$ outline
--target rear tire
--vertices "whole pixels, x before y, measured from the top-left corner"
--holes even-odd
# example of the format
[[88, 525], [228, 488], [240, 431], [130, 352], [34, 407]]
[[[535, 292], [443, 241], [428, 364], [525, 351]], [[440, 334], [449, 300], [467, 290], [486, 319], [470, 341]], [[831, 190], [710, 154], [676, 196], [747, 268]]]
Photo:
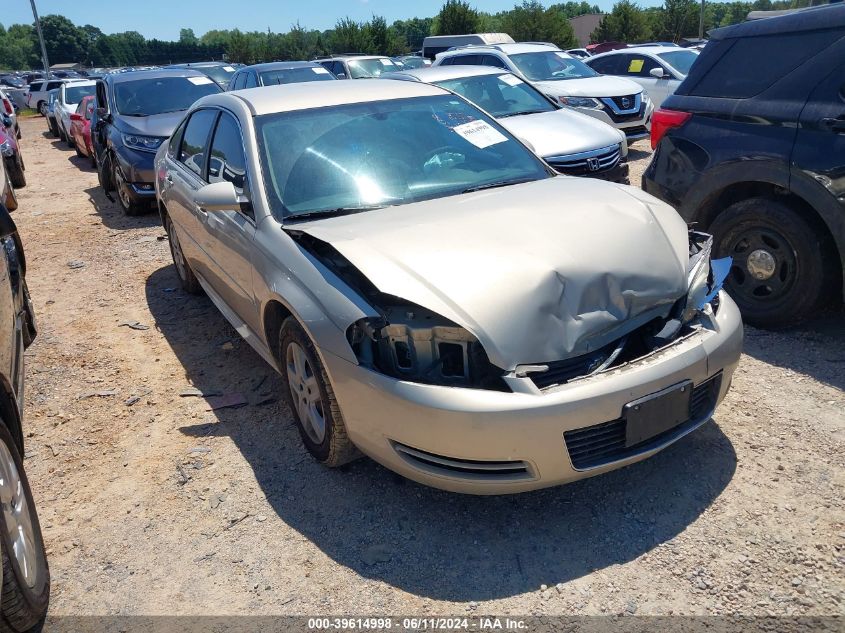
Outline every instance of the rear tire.
[[342, 415], [327, 374], [312, 342], [300, 324], [292, 317], [288, 317], [282, 324], [279, 336], [280, 345], [278, 355], [286, 385], [283, 389], [283, 397], [296, 421], [303, 442], [306, 448], [317, 461], [328, 467], [339, 467], [359, 457], [360, 453], [348, 437]]
[[815, 313], [822, 304], [829, 285], [833, 267], [825, 264], [837, 259], [834, 252], [831, 257], [831, 246], [811, 224], [786, 202], [765, 198], [753, 198], [733, 204], [718, 216], [708, 229], [714, 236], [714, 257], [732, 256], [734, 260], [725, 288], [739, 307], [746, 323], [763, 328], [776, 328], [798, 323]]
[[202, 288], [183, 253], [175, 227], [169, 216], [165, 216], [165, 228], [168, 235], [171, 254], [182, 288], [190, 294], [199, 295], [203, 293]]
[[[0, 495], [0, 519], [3, 574], [0, 631], [18, 633], [39, 630], [46, 616], [50, 591], [50, 575], [40, 527], [34, 502], [17, 446], [5, 424], [0, 424], [0, 470], [4, 479], [15, 485], [3, 489]], [[21, 519], [18, 530], [9, 522]], [[20, 535], [12, 542], [10, 531]], [[13, 511], [13, 507], [22, 507], [21, 513]], [[28, 556], [21, 552], [28, 552]]]

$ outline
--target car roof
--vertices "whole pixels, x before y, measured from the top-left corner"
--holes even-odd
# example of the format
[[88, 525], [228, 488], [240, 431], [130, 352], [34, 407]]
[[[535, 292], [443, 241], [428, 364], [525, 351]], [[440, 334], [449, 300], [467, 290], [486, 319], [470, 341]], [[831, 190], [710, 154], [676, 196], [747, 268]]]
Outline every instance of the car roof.
[[97, 82], [94, 80], [84, 79], [86, 80], [73, 82], [71, 83], [78, 84], [84, 86], [95, 86]]
[[379, 79], [362, 79], [353, 81], [333, 81], [297, 83], [239, 90], [206, 96], [198, 101], [196, 105], [215, 105], [226, 106], [233, 99], [237, 99], [245, 103], [255, 117], [267, 114], [341, 105], [382, 101], [386, 100], [452, 94], [445, 90], [425, 83], [406, 81], [387, 81]]
[[319, 63], [310, 61], [279, 61], [277, 62], [269, 62], [256, 64], [239, 68], [238, 71], [241, 71], [249, 69], [257, 71], [302, 68], [306, 68], [321, 67]]
[[715, 41], [743, 37], [756, 36], [845, 27], [845, 3], [834, 3], [801, 9], [788, 14], [755, 20], [713, 30], [709, 32], [710, 39]]
[[507, 55], [537, 52], [545, 52], [549, 51], [558, 52], [565, 52], [553, 45], [548, 44], [530, 43], [504, 43], [502, 44], [480, 45], [471, 45], [459, 47], [440, 54], [444, 56], [472, 51], [500, 52]]
[[322, 61], [340, 60], [359, 59], [385, 59], [383, 58], [391, 59], [385, 55], [369, 55], [341, 54], [328, 57], [313, 60], [318, 63]]
[[106, 75], [112, 83], [120, 83], [142, 79], [154, 79], [170, 77], [206, 77], [205, 73], [187, 68], [167, 68], [163, 69], [138, 70]]
[[686, 50], [688, 50], [680, 47], [660, 46], [633, 46], [625, 49], [618, 49], [594, 55], [594, 56], [589, 59], [597, 59], [607, 56], [632, 53], [637, 54], [655, 56], [661, 53], [668, 52], [676, 52]]
[[507, 74], [509, 71], [499, 68], [479, 66], [463, 65], [450, 65], [446, 66], [437, 66], [415, 69], [411, 69], [383, 74], [380, 78], [394, 78], [394, 76], [402, 75], [415, 78], [419, 81], [428, 83], [475, 76]]
[[201, 62], [190, 62], [179, 64], [172, 64], [166, 67], [169, 68], [193, 68], [212, 67], [216, 67], [231, 66], [230, 62], [216, 61], [203, 61]]

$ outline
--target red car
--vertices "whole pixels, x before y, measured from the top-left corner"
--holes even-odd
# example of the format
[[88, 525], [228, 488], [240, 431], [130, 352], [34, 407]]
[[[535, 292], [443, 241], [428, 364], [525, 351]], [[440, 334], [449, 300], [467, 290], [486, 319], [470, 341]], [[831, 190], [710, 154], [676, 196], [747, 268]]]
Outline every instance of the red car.
[[91, 133], [91, 123], [95, 105], [95, 98], [92, 94], [83, 98], [78, 105], [76, 111], [70, 115], [71, 125], [70, 131], [75, 147], [77, 155], [81, 157], [88, 157], [91, 161], [92, 166], [96, 167], [95, 157], [93, 147]]
[[4, 162], [9, 179], [15, 188], [22, 188], [26, 186], [26, 181], [24, 172], [25, 168], [23, 160], [11, 119], [7, 115], [0, 113], [0, 156]]

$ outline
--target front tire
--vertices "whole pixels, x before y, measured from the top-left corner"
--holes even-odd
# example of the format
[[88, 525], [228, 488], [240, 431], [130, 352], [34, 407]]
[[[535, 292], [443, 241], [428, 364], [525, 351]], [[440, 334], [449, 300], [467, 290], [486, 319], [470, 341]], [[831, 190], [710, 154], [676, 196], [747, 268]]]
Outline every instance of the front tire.
[[279, 356], [286, 384], [283, 390], [285, 400], [291, 412], [295, 417], [302, 440], [306, 448], [317, 461], [328, 467], [339, 467], [359, 457], [360, 453], [349, 439], [340, 409], [327, 374], [312, 342], [300, 324], [292, 317], [288, 317], [282, 324], [279, 337]]
[[129, 185], [124, 179], [116, 160], [112, 159], [112, 181], [117, 194], [119, 204], [124, 212], [126, 216], [137, 216], [147, 212], [147, 205], [137, 202], [133, 199], [129, 190]]
[[46, 616], [50, 591], [50, 577], [43, 540], [34, 502], [17, 446], [5, 425], [0, 423], [0, 523], [3, 573], [0, 630], [21, 633], [37, 629]]
[[202, 294], [203, 290], [183, 253], [174, 224], [170, 218], [166, 215], [165, 222], [165, 228], [168, 235], [171, 254], [181, 285], [186, 292], [196, 295]]
[[726, 283], [726, 289], [739, 307], [746, 323], [763, 328], [777, 328], [800, 322], [813, 314], [822, 303], [829, 284], [830, 271], [825, 263], [835, 260], [829, 256], [830, 246], [813, 226], [792, 207], [784, 202], [766, 198], [753, 198], [732, 204], [708, 228], [714, 236], [714, 255], [720, 257], [731, 256], [734, 261]]

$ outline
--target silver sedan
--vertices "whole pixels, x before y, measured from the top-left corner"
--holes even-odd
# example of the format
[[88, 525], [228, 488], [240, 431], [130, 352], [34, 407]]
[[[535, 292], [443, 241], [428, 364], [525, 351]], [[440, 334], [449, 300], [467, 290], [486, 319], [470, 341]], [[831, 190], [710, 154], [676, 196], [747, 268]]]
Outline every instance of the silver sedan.
[[595, 180], [560, 177], [492, 117], [451, 92], [423, 83], [365, 80], [288, 85], [215, 94], [197, 102], [156, 156], [156, 192], [179, 278], [189, 292], [205, 291], [241, 335], [287, 380], [285, 395], [306, 447], [319, 462], [336, 467], [363, 453], [413, 480], [453, 491], [482, 494], [517, 492], [577, 480], [644, 459], [707, 422], [729, 387], [741, 350], [742, 326], [736, 306], [720, 289], [730, 261], [710, 261], [710, 237], [689, 230], [672, 208], [634, 188]]

